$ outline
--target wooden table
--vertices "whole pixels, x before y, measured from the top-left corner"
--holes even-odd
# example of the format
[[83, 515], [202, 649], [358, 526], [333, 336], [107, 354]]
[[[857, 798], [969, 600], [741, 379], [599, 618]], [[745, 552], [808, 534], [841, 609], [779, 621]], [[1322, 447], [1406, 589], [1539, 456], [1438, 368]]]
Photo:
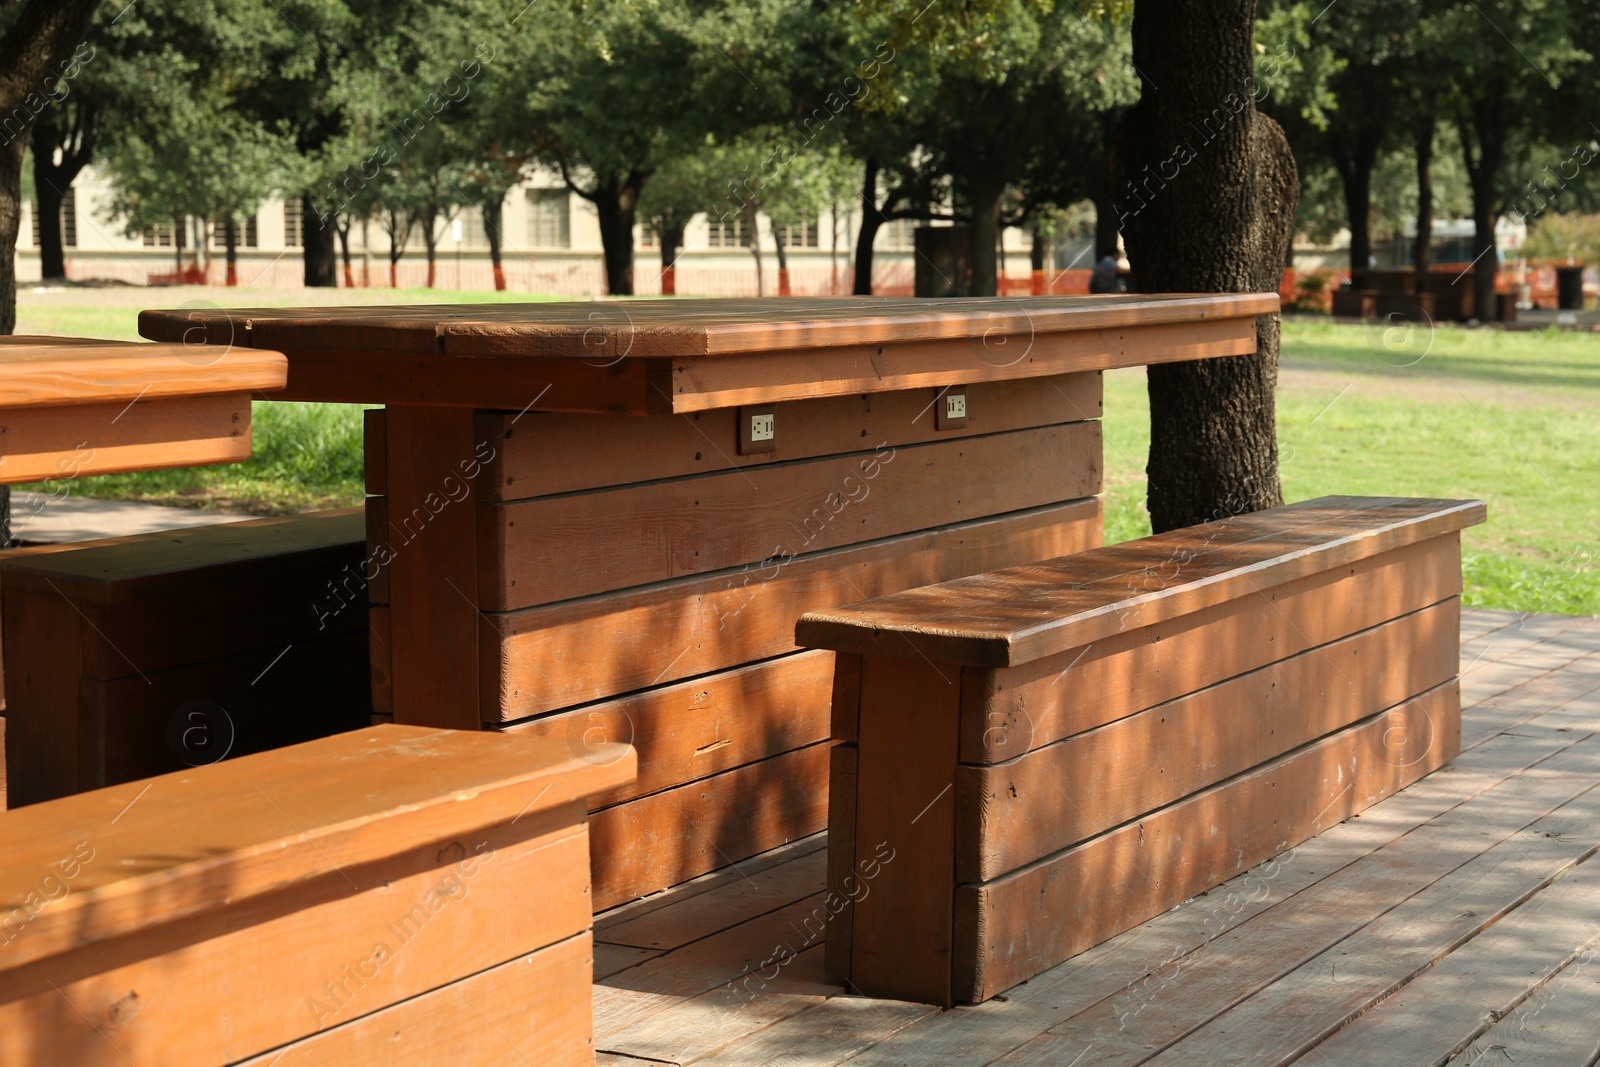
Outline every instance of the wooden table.
[[284, 351], [291, 367], [283, 399], [378, 403], [367, 423], [368, 562], [354, 582], [370, 581], [375, 702], [402, 724], [525, 731], [564, 738], [580, 752], [602, 741], [633, 742], [641, 753], [638, 780], [594, 800], [595, 906], [603, 908], [821, 829], [826, 818], [831, 652], [795, 650], [792, 626], [805, 611], [1094, 547], [1101, 542], [1101, 370], [1253, 352], [1256, 316], [1278, 310], [1276, 294], [910, 301], [882, 299], [716, 300], [143, 312], [140, 332], [154, 340], [214, 341]]

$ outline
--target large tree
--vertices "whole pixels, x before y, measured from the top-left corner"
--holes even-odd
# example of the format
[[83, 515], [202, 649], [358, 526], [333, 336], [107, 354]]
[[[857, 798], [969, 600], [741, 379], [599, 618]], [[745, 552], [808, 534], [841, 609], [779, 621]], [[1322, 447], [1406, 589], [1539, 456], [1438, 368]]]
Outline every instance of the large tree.
[[23, 159], [35, 118], [62, 92], [62, 78], [74, 69], [74, 52], [82, 43], [99, 0], [11, 0], [0, 5], [0, 335], [14, 332], [16, 313], [15, 250], [20, 221]]
[[[1144, 79], [1140, 98], [1117, 128], [1111, 156], [1112, 190], [1137, 288], [1142, 292], [1274, 292], [1279, 286], [1298, 195], [1297, 168], [1280, 126], [1255, 109], [1255, 0], [1136, 0], [1132, 29], [1133, 63]], [[1275, 413], [1280, 319], [1270, 314], [1257, 319], [1257, 351], [1251, 355], [1155, 366], [1148, 370], [1152, 433], [1149, 460], [1149, 509], [1154, 530], [1163, 531], [1282, 504]]]

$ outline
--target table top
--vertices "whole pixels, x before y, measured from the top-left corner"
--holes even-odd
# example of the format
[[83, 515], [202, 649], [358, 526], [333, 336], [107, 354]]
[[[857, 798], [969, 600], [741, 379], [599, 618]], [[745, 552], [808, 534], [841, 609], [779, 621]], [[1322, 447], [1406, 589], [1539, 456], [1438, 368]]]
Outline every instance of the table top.
[[674, 299], [413, 306], [147, 310], [140, 314], [140, 334], [153, 340], [270, 348], [288, 353], [291, 369], [285, 398], [349, 402], [414, 403], [494, 408], [645, 413], [699, 410], [754, 402], [944, 385], [1253, 352], [1255, 316], [1279, 310], [1276, 293], [955, 299], [838, 298]]
[[1330, 496], [1238, 516], [1042, 562], [1003, 569], [803, 615], [797, 626], [797, 644], [860, 653], [905, 656], [914, 650], [931, 661], [997, 667], [1026, 663], [1244, 595], [1263, 594], [1282, 584], [1463, 529], [1485, 520], [1485, 504], [1476, 500]]
[[162, 344], [38, 336], [9, 336], [0, 338], [0, 408], [56, 406], [244, 392], [269, 392], [284, 388], [289, 363], [281, 353], [259, 348]]

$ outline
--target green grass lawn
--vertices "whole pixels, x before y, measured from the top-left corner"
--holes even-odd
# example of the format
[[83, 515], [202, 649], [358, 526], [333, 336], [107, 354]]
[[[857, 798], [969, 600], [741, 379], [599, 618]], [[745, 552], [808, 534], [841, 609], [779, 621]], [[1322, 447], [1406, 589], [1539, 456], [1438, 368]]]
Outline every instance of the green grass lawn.
[[[1483, 498], [1489, 504], [1489, 522], [1466, 533], [1466, 602], [1479, 606], [1583, 614], [1600, 611], [1600, 337], [1577, 333], [1439, 329], [1435, 333], [1410, 335], [1312, 320], [1285, 323], [1279, 421], [1285, 500], [1339, 493]], [[255, 406], [255, 456], [246, 464], [82, 479], [73, 490], [91, 497], [138, 499], [268, 513], [350, 505], [361, 500], [361, 415], [357, 407], [263, 402]], [[1143, 470], [1148, 443], [1148, 408], [1142, 370], [1107, 374], [1105, 420], [1108, 543], [1148, 533]], [[138, 307], [218, 299], [216, 289], [163, 291], [136, 290], [92, 303], [23, 294], [17, 332], [132, 337]], [[443, 302], [529, 298], [525, 295], [417, 290], [340, 290], [321, 293], [240, 293], [231, 303], [242, 306], [322, 302]]]

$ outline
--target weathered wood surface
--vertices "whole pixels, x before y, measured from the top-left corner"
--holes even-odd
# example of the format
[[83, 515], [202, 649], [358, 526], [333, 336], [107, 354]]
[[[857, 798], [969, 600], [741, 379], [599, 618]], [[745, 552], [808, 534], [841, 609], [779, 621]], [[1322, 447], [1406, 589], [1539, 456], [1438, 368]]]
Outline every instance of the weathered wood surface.
[[1404, 498], [1324, 497], [1039, 563], [1022, 565], [833, 609], [807, 613], [797, 627], [797, 643], [843, 651], [904, 655], [908, 646], [938, 662], [1000, 667], [1031, 662], [1138, 627], [1147, 626], [1311, 575], [1341, 568], [1484, 521], [1482, 502]]
[[[1470, 674], [1496, 670], [1505, 658], [1524, 665], [1464, 714], [1464, 752], [1445, 767], [1286, 852], [1013, 988], [1004, 999], [932, 1013], [899, 1027], [895, 1002], [848, 998], [836, 982], [823, 1006], [794, 1011], [725, 1046], [728, 1062], [797, 1062], [858, 1067], [978, 1067], [993, 1063], [1142, 1063], [1161, 1053], [1188, 1062], [1279, 1062], [1279, 1032], [1303, 1062], [1420, 1064], [1477, 1030], [1454, 1062], [1588, 1063], [1600, 1050], [1592, 1019], [1599, 996], [1593, 949], [1579, 949], [1597, 930], [1590, 891], [1572, 878], [1587, 871], [1600, 836], [1590, 800], [1575, 808], [1600, 780], [1600, 677], [1595, 677], [1600, 621], [1466, 610], [1461, 664]], [[699, 908], [700, 939], [651, 960], [654, 971], [597, 987], [597, 1013], [647, 1011], [667, 1036], [685, 1000], [757, 972], [783, 937], [747, 914]], [[672, 989], [651, 976], [675, 974], [674, 956], [714, 939], [721, 964], [699, 955], [698, 989]], [[706, 892], [692, 883], [621, 910], [665, 916]], [[1337, 955], [1350, 939], [1420, 892], [1413, 918], [1378, 927], [1360, 951]], [[792, 944], [816, 892], [813, 871], [790, 889], [791, 900], [808, 904], [779, 923]], [[853, 1006], [823, 1040], [808, 1032], [805, 1018], [836, 1002]], [[1339, 1034], [1364, 1042], [1368, 1030], [1395, 1039], [1366, 1058], [1340, 1055]], [[1528, 969], [1506, 964], [1508, 947], [1492, 939], [1502, 926], [1511, 940], [1542, 947]], [[1322, 983], [1275, 989], [1282, 976], [1320, 958]], [[1351, 1021], [1347, 1000], [1326, 994], [1350, 985], [1373, 1006]], [[1206, 1026], [1243, 1002], [1264, 1022]], [[684, 1036], [681, 1063], [721, 1062]], [[811, 984], [786, 986], [781, 972], [768, 989], [793, 997], [812, 994]], [[729, 870], [706, 878], [730, 886], [743, 879]], [[1479, 917], [1475, 886], [1492, 887]], [[1276, 1002], [1290, 1006], [1288, 1021], [1273, 1022]], [[618, 1049], [613, 1063], [646, 1063]], [[766, 867], [764, 876], [778, 880], [785, 867]], [[739, 1060], [741, 1051], [759, 1047], [764, 1055]], [[1415, 942], [1414, 956], [1393, 950]], [[1329, 1026], [1334, 1036], [1309, 1040]]]
[[916, 301], [862, 299], [651, 301], [514, 305], [144, 311], [139, 326], [145, 337], [286, 349], [292, 365], [284, 398], [347, 402], [432, 404], [494, 409], [646, 414], [701, 411], [747, 404], [1035, 378], [1176, 360], [1239, 355], [1254, 351], [1254, 318], [1277, 310], [1277, 294], [1211, 294], [1078, 298]]

